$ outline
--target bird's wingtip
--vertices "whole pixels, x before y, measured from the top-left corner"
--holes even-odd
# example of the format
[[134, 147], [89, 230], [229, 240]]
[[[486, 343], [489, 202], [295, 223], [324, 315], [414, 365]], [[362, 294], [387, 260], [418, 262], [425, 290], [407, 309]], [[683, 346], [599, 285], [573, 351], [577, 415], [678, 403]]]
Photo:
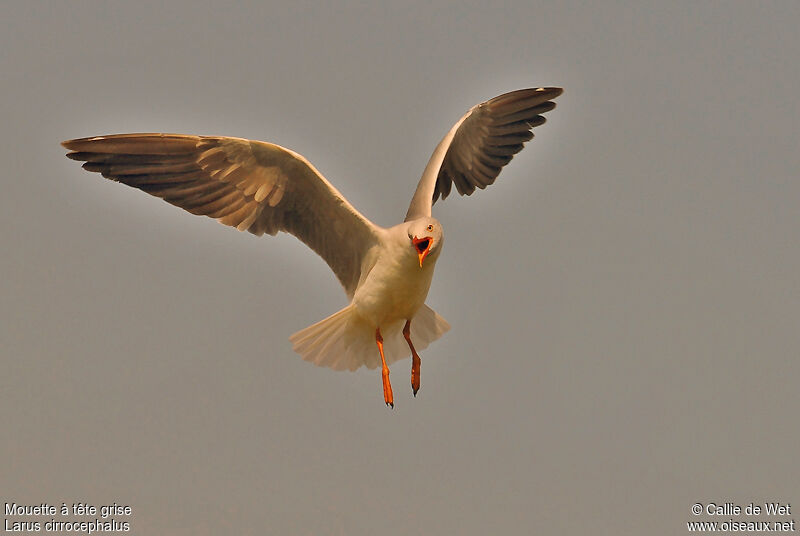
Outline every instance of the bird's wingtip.
[[562, 94], [564, 90], [560, 87], [539, 87], [534, 90], [540, 92], [547, 92], [549, 97], [550, 98], [554, 98]]
[[66, 140], [61, 142], [60, 145], [69, 150], [74, 151], [78, 151], [80, 145], [92, 140], [94, 138], [88, 137], [86, 138], [78, 138]]

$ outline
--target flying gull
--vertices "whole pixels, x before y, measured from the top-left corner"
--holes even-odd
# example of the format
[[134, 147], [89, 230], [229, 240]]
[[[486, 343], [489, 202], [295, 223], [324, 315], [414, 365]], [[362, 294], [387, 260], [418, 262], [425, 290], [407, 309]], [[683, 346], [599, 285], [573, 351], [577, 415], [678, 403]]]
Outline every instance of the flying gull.
[[468, 195], [493, 183], [502, 169], [533, 135], [531, 129], [546, 122], [542, 114], [553, 109], [561, 88], [548, 87], [518, 90], [495, 97], [470, 109], [448, 132], [433, 152], [415, 191], [403, 223], [387, 228], [375, 225], [354, 208], [302, 155], [274, 144], [238, 138], [168, 134], [123, 134], [76, 139], [63, 142], [69, 158], [85, 162], [83, 168], [154, 195], [191, 213], [208, 216], [224, 224], [257, 235], [287, 232], [297, 237], [325, 260], [344, 288], [350, 302], [343, 310], [289, 337], [294, 349], [307, 361], [338, 370], [381, 367], [385, 404], [394, 407], [388, 364], [412, 354], [411, 386], [415, 397], [420, 385], [420, 357], [418, 352], [443, 335], [451, 326], [425, 303], [444, 238], [442, 226], [431, 214], [433, 203], [448, 196], [454, 184], [460, 195]]

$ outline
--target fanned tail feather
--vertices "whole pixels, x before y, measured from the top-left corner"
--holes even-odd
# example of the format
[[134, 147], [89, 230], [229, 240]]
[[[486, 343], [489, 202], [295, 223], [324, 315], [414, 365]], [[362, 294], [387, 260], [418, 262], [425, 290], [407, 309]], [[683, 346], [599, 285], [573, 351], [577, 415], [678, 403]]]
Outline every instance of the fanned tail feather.
[[[380, 365], [380, 358], [375, 339], [375, 327], [358, 314], [353, 307], [349, 305], [331, 316], [292, 335], [289, 339], [293, 344], [293, 348], [305, 360], [320, 366], [329, 367], [335, 370], [355, 370], [362, 366], [373, 369]], [[423, 305], [411, 321], [411, 339], [416, 349], [420, 352], [450, 329], [450, 324], [426, 305]], [[384, 341], [384, 352], [388, 364], [410, 356], [410, 351], [402, 334], [403, 320], [386, 326], [381, 326], [381, 331]]]

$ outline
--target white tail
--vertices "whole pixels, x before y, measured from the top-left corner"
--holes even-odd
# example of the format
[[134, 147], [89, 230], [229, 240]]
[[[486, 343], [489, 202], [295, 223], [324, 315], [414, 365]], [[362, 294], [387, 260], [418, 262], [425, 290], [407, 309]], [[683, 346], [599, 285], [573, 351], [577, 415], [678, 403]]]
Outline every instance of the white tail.
[[[349, 305], [331, 316], [292, 335], [289, 339], [293, 344], [293, 349], [306, 360], [318, 365], [332, 368], [336, 370], [355, 370], [362, 366], [373, 369], [380, 365], [380, 357], [375, 340], [375, 327], [358, 314], [353, 307]], [[411, 321], [411, 338], [416, 350], [421, 351], [451, 328], [450, 324], [424, 303]], [[410, 351], [402, 334], [404, 320], [387, 326], [381, 326], [381, 334], [384, 340], [384, 353], [388, 364], [410, 356]]]

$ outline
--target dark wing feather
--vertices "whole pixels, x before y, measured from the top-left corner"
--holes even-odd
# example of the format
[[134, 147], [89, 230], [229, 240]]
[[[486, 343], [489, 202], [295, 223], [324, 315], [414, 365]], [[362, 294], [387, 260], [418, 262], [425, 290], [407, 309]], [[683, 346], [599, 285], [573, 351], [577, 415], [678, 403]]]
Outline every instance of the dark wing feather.
[[259, 235], [266, 233], [274, 235], [279, 231], [291, 233], [309, 246], [327, 262], [351, 297], [359, 280], [362, 260], [367, 250], [376, 243], [376, 227], [364, 217], [302, 156], [277, 145], [237, 138], [160, 134], [123, 134], [65, 141], [62, 145], [72, 151], [66, 156], [83, 162], [86, 170], [100, 173], [105, 177], [139, 189], [195, 214], [212, 217], [224, 224]]
[[533, 136], [531, 129], [546, 122], [542, 114], [553, 109], [556, 104], [551, 101], [563, 92], [561, 88], [549, 87], [519, 90], [501, 95], [474, 107], [456, 123], [436, 148], [423, 174], [408, 210], [406, 221], [430, 215], [432, 206], [439, 197], [446, 198], [454, 185], [460, 195], [471, 195], [476, 189], [482, 189], [494, 182], [501, 170], [523, 147]]

